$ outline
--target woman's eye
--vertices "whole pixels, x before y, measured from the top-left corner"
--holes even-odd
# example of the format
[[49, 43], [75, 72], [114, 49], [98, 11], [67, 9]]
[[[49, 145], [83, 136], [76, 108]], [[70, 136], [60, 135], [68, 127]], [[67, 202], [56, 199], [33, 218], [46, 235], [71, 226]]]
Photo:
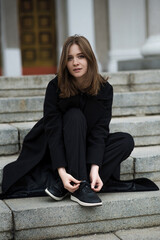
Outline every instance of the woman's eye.
[[68, 57], [68, 61], [71, 61], [72, 59], [72, 57]]
[[85, 58], [85, 56], [83, 55], [79, 55], [79, 58]]

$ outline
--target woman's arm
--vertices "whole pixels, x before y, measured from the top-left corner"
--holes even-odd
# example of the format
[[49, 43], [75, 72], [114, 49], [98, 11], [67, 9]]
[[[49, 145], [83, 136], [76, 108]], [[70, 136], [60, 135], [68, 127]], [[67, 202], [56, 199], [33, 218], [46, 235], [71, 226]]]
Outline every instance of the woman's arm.
[[99, 192], [101, 189], [103, 185], [103, 183], [99, 175], [99, 166], [94, 164], [91, 165], [90, 176], [91, 186], [92, 190], [96, 191], [94, 192]]
[[58, 172], [61, 179], [63, 183], [65, 189], [69, 190], [68, 191], [73, 193], [75, 191], [79, 188], [80, 182], [81, 181], [79, 181], [72, 176], [66, 172], [66, 169], [62, 167], [63, 168], [58, 168]]
[[50, 81], [47, 87], [46, 92], [44, 104], [44, 124], [45, 136], [49, 146], [50, 154], [53, 168], [56, 169], [60, 167], [66, 167], [65, 154], [63, 139], [62, 126], [62, 114], [58, 108], [57, 105], [57, 95], [58, 97], [57, 90], [57, 85], [58, 84], [54, 83], [55, 79], [51, 81]]
[[57, 100], [58, 96], [57, 91], [58, 89], [56, 84], [53, 79], [48, 85], [46, 91], [45, 99], [44, 104], [44, 124], [45, 134], [48, 142], [52, 163], [52, 165], [54, 169], [58, 169], [59, 176], [61, 177], [64, 186], [68, 191], [73, 192], [79, 188], [80, 181], [77, 180], [67, 173], [65, 167], [66, 167], [65, 154], [64, 144], [63, 140], [62, 119], [62, 114], [57, 105]]

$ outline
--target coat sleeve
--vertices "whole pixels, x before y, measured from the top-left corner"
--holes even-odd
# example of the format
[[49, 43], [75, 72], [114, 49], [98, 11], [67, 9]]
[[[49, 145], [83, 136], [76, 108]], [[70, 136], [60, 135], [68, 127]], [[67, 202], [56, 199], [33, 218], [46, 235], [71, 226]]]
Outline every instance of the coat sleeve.
[[[107, 90], [105, 93], [105, 98], [97, 100], [102, 103], [104, 108], [105, 109], [104, 114], [98, 121], [91, 130], [87, 141], [88, 142], [87, 146], [87, 163], [90, 164], [95, 164], [101, 167], [103, 159], [105, 148], [105, 144], [107, 140], [109, 133], [109, 124], [111, 120], [112, 114], [113, 91], [113, 88], [108, 82], [107, 86]], [[95, 109], [95, 113], [96, 115], [96, 111]]]
[[65, 153], [62, 130], [62, 114], [60, 110], [58, 109], [57, 104], [57, 100], [58, 96], [57, 91], [57, 84], [54, 83], [54, 80], [50, 81], [47, 87], [46, 92], [44, 104], [44, 126], [45, 134], [49, 147], [52, 164], [54, 170], [60, 167], [66, 167], [65, 154]]

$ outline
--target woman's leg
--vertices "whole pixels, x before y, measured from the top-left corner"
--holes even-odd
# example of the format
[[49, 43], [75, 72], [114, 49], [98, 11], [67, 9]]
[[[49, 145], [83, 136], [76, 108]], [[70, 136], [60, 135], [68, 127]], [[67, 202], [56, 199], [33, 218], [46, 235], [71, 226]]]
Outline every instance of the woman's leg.
[[77, 108], [70, 108], [63, 116], [63, 127], [64, 141], [66, 153], [66, 160], [68, 165], [67, 170], [67, 172], [77, 179], [80, 180], [87, 180], [86, 156], [86, 139], [87, 125], [85, 117], [81, 110]]
[[113, 178], [119, 180], [120, 178], [120, 163], [130, 156], [131, 153], [134, 147], [134, 141], [131, 135], [127, 133], [118, 132], [116, 133], [110, 134], [107, 140], [106, 145], [104, 156], [104, 160], [103, 161], [102, 166], [100, 169], [100, 175], [102, 180], [104, 184], [111, 178]]
[[87, 181], [88, 179], [87, 175], [86, 152], [86, 143], [87, 125], [85, 116], [83, 114], [80, 109], [76, 108], [72, 108], [64, 114], [63, 119], [64, 140], [66, 151], [66, 158], [68, 166], [67, 171], [69, 173], [74, 177], [79, 180], [83, 180], [77, 190], [71, 194], [71, 200], [76, 202], [83, 206], [97, 206], [102, 205], [102, 203], [100, 199], [97, 195], [92, 189], [91, 191], [90, 185]]

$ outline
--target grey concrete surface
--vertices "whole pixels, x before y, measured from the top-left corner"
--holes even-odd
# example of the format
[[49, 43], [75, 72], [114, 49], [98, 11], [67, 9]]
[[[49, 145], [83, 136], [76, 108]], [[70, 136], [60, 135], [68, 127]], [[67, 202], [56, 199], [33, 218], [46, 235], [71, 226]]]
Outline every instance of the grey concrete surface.
[[14, 90], [21, 89], [34, 89], [45, 88], [50, 80], [54, 78], [54, 75], [49, 74], [47, 75], [31, 75], [16, 77], [9, 77], [1, 76], [0, 79], [1, 86], [1, 90], [12, 89], [16, 89]]
[[[144, 114], [148, 114], [153, 112], [158, 113], [156, 114], [160, 113], [160, 91], [147, 91], [145, 92], [132, 92], [116, 93], [114, 94], [113, 105], [113, 116], [122, 115], [132, 115], [137, 113], [138, 114], [142, 112]], [[20, 97], [0, 98], [0, 113], [7, 113], [5, 114], [12, 113], [28, 112], [32, 113], [37, 112], [42, 112], [43, 108], [44, 98], [44, 96], [29, 96], [31, 97], [25, 96], [27, 97]]]
[[156, 146], [141, 147], [135, 148], [131, 154], [131, 156], [134, 160], [135, 172], [135, 177], [138, 178], [145, 177], [150, 179], [154, 181], [156, 181], [160, 180], [160, 145]]
[[37, 112], [42, 111], [43, 106], [44, 98], [43, 96], [39, 96], [35, 97], [20, 97], [4, 98], [0, 98], [0, 113], [4, 113], [25, 112]]
[[18, 146], [18, 132], [17, 128], [14, 127], [10, 125], [6, 124], [0, 124], [0, 155], [2, 155], [13, 154], [17, 152], [19, 147]]
[[[159, 205], [157, 201], [159, 199], [160, 195], [159, 191], [151, 193], [129, 193], [107, 194], [100, 194], [103, 202], [103, 206], [95, 208], [84, 208], [75, 203], [72, 203], [68, 198], [61, 202], [55, 202], [50, 199], [46, 197], [40, 198], [21, 199], [11, 200], [7, 200], [5, 201], [12, 210], [14, 215], [15, 220], [15, 224], [16, 230], [33, 228], [42, 227], [55, 226], [69, 224], [73, 224], [85, 222], [91, 222], [95, 219], [99, 221], [110, 219], [115, 219], [123, 217], [123, 218], [128, 217], [153, 214], [158, 214], [160, 209]], [[152, 203], [150, 202], [154, 203], [148, 210], [148, 203]], [[139, 202], [138, 206], [135, 208], [137, 202]], [[129, 207], [126, 210], [126, 204]], [[25, 213], [25, 219], [22, 220]], [[65, 214], [63, 213], [65, 208]], [[121, 205], [121, 208], [118, 206]]]
[[13, 144], [15, 145], [4, 145], [0, 146], [0, 156], [3, 155], [9, 155], [14, 154], [18, 152], [19, 152], [19, 145], [17, 144]]
[[134, 172], [134, 166], [133, 159], [134, 158], [130, 157], [129, 158], [125, 160], [125, 161], [121, 163], [121, 174], [133, 174]]
[[135, 160], [136, 158], [135, 165], [135, 171], [136, 173], [151, 172], [155, 172], [160, 171], [160, 145], [156, 146], [151, 146], [145, 147], [135, 148], [131, 154], [131, 155]]
[[142, 178], [143, 177], [151, 179], [153, 181], [159, 181], [160, 179], [160, 172], [158, 171], [156, 172], [149, 172], [139, 173], [135, 173], [135, 178]]
[[[113, 73], [101, 72], [102, 76], [106, 77], [109, 76], [109, 82], [113, 85], [114, 89], [116, 92], [125, 91], [147, 91], [156, 90], [160, 89], [160, 71], [158, 70], [155, 71], [149, 70], [145, 71], [137, 71], [123, 72]], [[11, 77], [0, 77], [0, 83], [1, 87], [0, 92], [0, 97], [25, 96], [38, 96], [44, 95], [45, 89], [49, 81], [54, 78], [54, 75], [36, 75], [38, 76], [33, 76]]]
[[13, 240], [13, 236], [12, 232], [0, 232], [0, 240]]
[[58, 240], [119, 240], [119, 238], [117, 238], [114, 234], [114, 233], [112, 234], [111, 232], [110, 234], [108, 233], [106, 234], [97, 234], [85, 236], [72, 237], [66, 238], [61, 238]]
[[61, 238], [58, 240], [160, 240], [160, 227], [156, 227], [152, 228], [135, 229], [127, 230], [122, 230], [115, 232], [111, 234], [108, 233], [104, 234], [95, 234], [86, 236], [82, 236], [65, 238]]
[[160, 145], [160, 135], [156, 136], [147, 136], [141, 137], [143, 136], [134, 137], [135, 145], [136, 146], [147, 146]]
[[18, 143], [18, 132], [17, 128], [14, 127], [8, 124], [0, 124], [0, 145], [14, 144]]
[[120, 177], [121, 180], [127, 180], [134, 179], [134, 174], [121, 174]]
[[4, 113], [0, 114], [0, 123], [5, 123], [20, 122], [24, 122], [37, 121], [42, 118], [43, 114], [41, 111], [39, 112], [27, 112], [11, 113], [6, 113], [8, 114]]
[[[144, 92], [132, 92], [120, 93], [116, 93], [114, 94], [113, 107], [122, 107], [120, 108], [129, 107], [136, 107], [151, 106], [155, 106], [160, 107], [160, 91], [148, 91]], [[126, 100], [127, 98], [127, 102]]]
[[114, 220], [100, 221], [95, 221], [91, 223], [82, 223], [70, 225], [71, 224], [65, 225], [60, 225], [53, 227], [36, 228], [30, 229], [26, 229], [19, 231], [15, 231], [15, 239], [18, 240], [34, 240], [45, 239], [43, 240], [50, 239], [55, 239], [65, 237], [69, 237], [73, 236], [100, 233], [104, 232], [102, 233], [108, 232], [108, 233], [116, 231], [121, 229], [136, 228], [140, 226], [140, 227], [155, 226], [155, 223], [159, 221], [160, 220], [159, 216], [156, 215], [152, 216], [146, 216], [131, 218], [118, 219]]
[[29, 97], [36, 96], [44, 96], [45, 94], [46, 88], [42, 89], [44, 88], [40, 89], [32, 89], [28, 88], [30, 89], [8, 89], [4, 91], [5, 90], [1, 91], [0, 89], [0, 95], [1, 99], [3, 96], [3, 98], [10, 97], [21, 97], [28, 96], [26, 97], [31, 96]]
[[113, 106], [113, 112], [112, 110], [113, 117], [122, 117], [135, 116], [139, 116], [156, 115], [160, 115], [160, 111], [159, 106], [143, 106], [139, 107], [126, 107], [124, 108], [120, 107], [114, 108]]
[[[160, 225], [160, 191], [155, 192], [118, 193], [108, 194], [99, 194], [102, 199], [103, 203], [102, 207], [92, 208], [85, 208], [80, 206], [76, 203], [70, 201], [69, 197], [61, 202], [56, 202], [48, 197], [21, 199], [13, 199], [0, 201], [0, 214], [2, 221], [0, 219], [0, 239], [7, 240], [12, 238], [14, 233], [14, 240], [43, 240], [70, 237], [67, 239], [87, 239], [132, 240], [126, 237], [134, 236], [133, 240], [137, 239], [160, 240], [155, 238], [150, 238], [159, 235], [159, 228], [155, 229], [155, 226]], [[113, 108], [113, 116], [118, 116], [118, 118], [113, 118], [111, 124], [111, 132], [122, 131], [131, 133], [134, 137], [136, 146], [146, 146], [135, 149], [128, 160], [122, 163], [121, 174], [121, 179], [126, 179], [136, 177], [147, 177], [153, 180], [160, 180], [160, 130], [159, 125], [160, 119], [160, 70], [156, 71], [105, 73], [102, 74], [110, 77], [109, 81], [113, 86], [115, 92]], [[19, 78], [0, 78], [1, 89], [0, 90], [0, 122], [8, 122], [12, 124], [0, 124], [0, 155], [4, 155], [13, 154], [19, 151], [19, 144], [22, 144], [24, 138], [36, 122], [42, 116], [42, 112], [45, 89], [52, 76], [27, 76]], [[0, 157], [0, 189], [3, 172], [3, 167], [7, 164], [17, 159], [17, 155]], [[134, 230], [133, 228], [145, 228], [147, 226], [149, 239], [144, 238], [146, 229], [139, 229]], [[154, 114], [151, 116], [142, 116], [146, 114]], [[129, 117], [126, 115], [134, 115], [137, 117]], [[136, 233], [141, 237], [136, 239]], [[159, 114], [157, 117], [153, 115]], [[78, 235], [83, 235], [81, 238]], [[84, 235], [93, 234], [89, 236]]]
[[[136, 145], [137, 146], [156, 145], [160, 144], [160, 127], [159, 129], [160, 116], [148, 116], [144, 117], [134, 117], [116, 118], [112, 118], [110, 126], [111, 132], [120, 132], [118, 131], [126, 132], [130, 133], [134, 138]], [[24, 123], [11, 123], [11, 125], [5, 125], [7, 126], [11, 126], [7, 131], [14, 128], [15, 131], [19, 131], [20, 135], [20, 141], [22, 144], [25, 134], [27, 134], [36, 122], [26, 122]], [[4, 138], [3, 137], [3, 141], [5, 141], [4, 139], [8, 139], [7, 138], [7, 133], [3, 128], [4, 125], [0, 125], [0, 126], [6, 136], [6, 138]], [[8, 140], [6, 140], [6, 141], [10, 141]]]
[[160, 70], [147, 70], [145, 71], [133, 71], [135, 72], [131, 71], [130, 74], [130, 79], [131, 79], [130, 81], [134, 84], [139, 84], [139, 85], [143, 83], [146, 85], [149, 85], [150, 88], [150, 85], [155, 84], [160, 84]]
[[115, 132], [120, 131], [131, 133], [132, 135], [137, 137], [138, 136], [159, 136], [160, 134], [160, 129], [159, 124], [160, 120], [160, 116], [147, 116], [143, 117], [134, 117], [116, 118], [112, 118], [110, 126], [111, 132]]
[[124, 230], [116, 232], [116, 236], [123, 240], [160, 240], [160, 227], [156, 227], [152, 228], [138, 229]]
[[2, 237], [8, 237], [3, 239], [3, 240], [5, 239], [7, 240], [12, 238], [8, 238], [12, 235], [11, 234], [13, 226], [12, 218], [12, 214], [10, 210], [3, 201], [0, 200], [0, 239], [2, 239]]
[[[152, 115], [152, 114], [156, 115], [160, 114], [160, 95], [159, 93], [154, 95], [154, 91], [153, 93], [154, 97], [158, 99], [157, 100], [153, 98], [152, 100], [150, 99], [151, 95], [147, 96], [147, 92], [143, 94], [145, 95], [141, 95], [133, 93], [123, 93], [123, 95], [118, 93], [117, 92], [118, 95], [117, 96], [115, 92], [115, 96], [113, 102], [113, 115], [114, 117], [119, 116], [139, 116]], [[129, 95], [132, 94], [134, 95]], [[127, 102], [126, 100], [127, 98]]]
[[26, 136], [36, 123], [37, 122], [23, 122], [21, 123], [12, 123], [11, 125], [18, 129], [19, 133], [20, 144], [22, 144], [25, 136]]
[[137, 70], [141, 70], [154, 69], [160, 69], [160, 59], [159, 57], [155, 57], [151, 56], [151, 57], [144, 58], [130, 59], [118, 61], [118, 70], [121, 71]]

